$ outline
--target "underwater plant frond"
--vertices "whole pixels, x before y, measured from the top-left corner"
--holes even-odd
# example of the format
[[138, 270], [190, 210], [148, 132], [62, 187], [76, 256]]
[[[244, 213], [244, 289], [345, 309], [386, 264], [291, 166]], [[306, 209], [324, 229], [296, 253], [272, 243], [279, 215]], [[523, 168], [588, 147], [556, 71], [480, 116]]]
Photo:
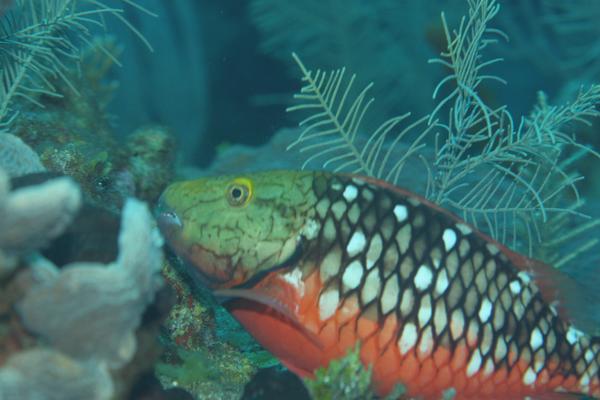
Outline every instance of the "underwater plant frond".
[[362, 140], [362, 122], [374, 99], [368, 96], [372, 84], [367, 85], [357, 95], [353, 95], [356, 76], [347, 77], [345, 68], [327, 72], [321, 70], [313, 71], [307, 69], [297, 55], [292, 54], [302, 72], [304, 85], [294, 97], [300, 103], [287, 108], [287, 112], [302, 111], [309, 111], [310, 115], [300, 122], [299, 126], [303, 129], [297, 140], [290, 144], [287, 148], [299, 147], [299, 151], [309, 153], [303, 167], [315, 160], [320, 162], [323, 168], [332, 170], [366, 174], [393, 182], [397, 181], [403, 166], [409, 158], [415, 156], [424, 145], [422, 141], [435, 124], [425, 128], [413, 141], [401, 157], [395, 158], [397, 147], [405, 137], [421, 126], [425, 126], [429, 117], [422, 118], [404, 127], [391, 142], [387, 140], [391, 132], [395, 132], [403, 122], [409, 118], [409, 113], [391, 118], [382, 123], [366, 140]]
[[490, 28], [489, 24], [499, 10], [499, 5], [493, 0], [470, 0], [468, 17], [462, 19], [457, 30], [450, 31], [443, 13], [442, 22], [447, 42], [447, 50], [441, 53], [441, 57], [430, 61], [441, 65], [450, 70], [447, 77], [441, 80], [433, 94], [434, 100], [443, 92], [449, 93], [438, 101], [431, 118], [446, 110], [448, 115], [442, 127], [441, 139], [436, 147], [429, 197], [438, 204], [450, 206], [466, 220], [501, 241], [533, 255], [533, 244], [542, 241], [542, 227], [550, 218], [549, 214], [581, 214], [565, 202], [567, 191], [579, 202], [579, 194], [575, 184], [581, 177], [564, 170], [560, 162], [566, 148], [581, 149], [600, 157], [599, 154], [578, 143], [565, 129], [572, 123], [599, 115], [596, 107], [600, 100], [598, 85], [581, 91], [573, 103], [562, 106], [549, 106], [544, 96], [540, 95], [540, 102], [529, 116], [521, 118], [518, 125], [505, 106], [491, 108], [480, 94], [482, 85], [488, 81], [505, 82], [501, 78], [484, 72], [485, 68], [502, 60], [498, 58], [486, 60], [482, 52], [504, 34], [500, 31]]
[[[572, 123], [599, 116], [600, 86], [596, 85], [581, 90], [573, 102], [560, 106], [550, 105], [543, 93], [530, 115], [515, 119], [504, 105], [492, 108], [482, 94], [482, 88], [490, 83], [504, 83], [504, 79], [486, 72], [488, 67], [502, 60], [498, 58], [485, 59], [484, 53], [489, 46], [505, 36], [501, 31], [491, 28], [490, 24], [500, 9], [496, 0], [468, 0], [469, 14], [461, 20], [457, 30], [451, 30], [442, 13], [442, 23], [448, 47], [439, 58], [429, 61], [447, 68], [449, 74], [440, 81], [432, 94], [437, 103], [430, 115], [402, 128], [410, 114], [388, 119], [361, 142], [361, 122], [374, 100], [368, 96], [372, 83], [360, 91], [354, 89], [355, 76], [346, 77], [344, 69], [329, 72], [308, 70], [295, 54], [294, 58], [302, 71], [305, 86], [295, 98], [301, 102], [287, 111], [307, 111], [311, 114], [301, 122], [302, 133], [289, 147], [297, 147], [308, 154], [305, 165], [318, 159], [325, 168], [363, 173], [397, 184], [403, 166], [408, 158], [417, 157], [425, 164], [427, 174], [426, 197], [443, 206], [450, 208], [468, 222], [515, 249], [533, 255], [554, 225], [560, 225], [560, 215], [570, 222], [573, 216], [584, 216], [578, 205], [581, 201], [576, 184], [583, 179], [563, 162], [569, 155], [578, 151], [600, 157], [599, 153], [577, 142], [571, 132]], [[435, 140], [433, 161], [426, 156], [424, 138], [432, 134]], [[401, 143], [409, 148], [402, 156], [398, 154], [397, 148]], [[546, 255], [559, 261], [547, 248]]]
[[[20, 98], [43, 108], [38, 96], [61, 97], [56, 87], [56, 82], [60, 81], [76, 93], [77, 90], [66, 76], [67, 69], [79, 62], [81, 45], [90, 45], [93, 29], [105, 27], [104, 17], [112, 16], [124, 23], [131, 30], [151, 49], [150, 45], [136, 29], [124, 18], [122, 9], [111, 7], [97, 0], [19, 0], [8, 13], [0, 18], [0, 125], [7, 126], [16, 114], [12, 104], [15, 99]], [[119, 0], [123, 3], [145, 10], [131, 0]]]

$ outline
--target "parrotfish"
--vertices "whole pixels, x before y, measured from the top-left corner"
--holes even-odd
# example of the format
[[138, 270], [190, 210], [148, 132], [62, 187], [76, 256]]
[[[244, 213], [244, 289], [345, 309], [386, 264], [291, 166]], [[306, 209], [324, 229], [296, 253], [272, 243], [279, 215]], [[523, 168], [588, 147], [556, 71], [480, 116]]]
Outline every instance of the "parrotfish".
[[398, 383], [404, 385], [410, 398], [439, 399], [453, 392], [456, 399], [563, 399], [581, 395], [600, 396], [600, 338], [589, 335], [570, 319], [568, 302], [562, 297], [561, 282], [569, 281], [545, 264], [516, 253], [430, 201], [381, 180], [358, 175], [300, 171], [271, 171], [244, 175], [207, 178], [171, 184], [163, 193], [158, 209], [158, 223], [172, 249], [186, 261], [194, 280], [211, 287], [216, 295], [229, 297], [228, 309], [259, 342], [293, 372], [310, 378], [315, 370], [344, 355], [359, 343], [361, 363], [372, 368], [372, 386], [379, 395], [389, 394]]

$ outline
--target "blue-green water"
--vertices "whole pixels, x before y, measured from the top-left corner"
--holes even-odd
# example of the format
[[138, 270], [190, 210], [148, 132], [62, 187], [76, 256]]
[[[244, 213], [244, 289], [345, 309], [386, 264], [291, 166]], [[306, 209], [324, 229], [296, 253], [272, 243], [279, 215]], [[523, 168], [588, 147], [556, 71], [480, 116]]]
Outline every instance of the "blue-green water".
[[599, 333], [597, 282], [600, 180], [596, 171], [599, 165], [600, 55], [600, 1], [387, 0], [222, 1], [210, 0], [0, 0], [0, 399], [343, 399], [373, 398], [370, 373], [353, 354], [317, 374], [319, 379], [307, 383], [292, 373], [247, 333], [190, 272], [193, 267], [162, 242], [153, 222], [161, 193], [171, 182], [211, 175], [240, 174], [271, 169], [323, 169], [375, 176], [431, 200], [513, 250], [552, 265], [573, 278], [563, 302], [575, 324], [593, 336]]

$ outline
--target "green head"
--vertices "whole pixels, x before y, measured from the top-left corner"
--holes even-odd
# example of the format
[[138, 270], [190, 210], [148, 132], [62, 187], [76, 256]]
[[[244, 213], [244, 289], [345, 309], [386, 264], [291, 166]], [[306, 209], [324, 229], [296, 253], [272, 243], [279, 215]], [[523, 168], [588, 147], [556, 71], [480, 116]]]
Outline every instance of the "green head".
[[175, 183], [169, 186], [160, 198], [158, 209], [158, 224], [167, 241], [176, 253], [194, 266], [194, 271], [212, 288], [225, 288], [242, 284], [257, 274], [285, 264], [297, 255], [303, 237], [314, 234], [313, 217], [316, 200], [313, 190], [314, 173], [295, 171], [270, 171], [245, 175], [214, 177]]

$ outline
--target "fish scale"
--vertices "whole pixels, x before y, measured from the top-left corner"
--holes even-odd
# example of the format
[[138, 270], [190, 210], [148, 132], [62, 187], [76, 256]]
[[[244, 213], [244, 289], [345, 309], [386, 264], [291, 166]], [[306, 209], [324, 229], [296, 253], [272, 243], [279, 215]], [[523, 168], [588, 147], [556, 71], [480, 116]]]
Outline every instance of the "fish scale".
[[[328, 182], [315, 181], [314, 190], [317, 197], [329, 207], [322, 205], [316, 217], [323, 227], [312, 251], [320, 256], [313, 261], [322, 268], [335, 269], [323, 263], [329, 252], [343, 250], [341, 259], [332, 261], [339, 263], [340, 276], [330, 276], [322, 282], [325, 296], [322, 307], [331, 307], [328, 303], [337, 297], [339, 305], [355, 294], [361, 310], [370, 310], [369, 315], [361, 318], [373, 319], [382, 327], [390, 314], [400, 322], [395, 330], [395, 340], [387, 341], [379, 353], [385, 353], [389, 346], [398, 346], [397, 362], [400, 366], [410, 352], [416, 354], [418, 362], [413, 366], [422, 370], [426, 360], [438, 347], [450, 352], [445, 364], [452, 366], [452, 372], [469, 378], [479, 373], [478, 386], [454, 387], [460, 397], [461, 393], [478, 398], [486, 392], [485, 384], [499, 384], [503, 381], [493, 380], [493, 373], [518, 366], [521, 379], [515, 382], [514, 395], [534, 393], [535, 387], [548, 385], [552, 381], [558, 387], [571, 376], [581, 376], [587, 372], [597, 384], [598, 357], [588, 361], [582, 358], [583, 346], [597, 354], [597, 348], [582, 340], [572, 347], [566, 340], [567, 327], [544, 301], [526, 273], [520, 272], [497, 247], [476, 234], [466, 225], [429, 207], [416, 197], [402, 196], [390, 191], [380, 189], [359, 179], [332, 176]], [[355, 235], [371, 239], [378, 235], [385, 238], [371, 268], [377, 271], [379, 283], [370, 288], [375, 294], [365, 290], [369, 273], [367, 256], [373, 242], [366, 238], [359, 252], [350, 257]], [[355, 204], [366, 218], [377, 218], [366, 223], [361, 217], [353, 224], [350, 220], [350, 211]], [[426, 380], [435, 380], [435, 375], [446, 366], [441, 362], [427, 372], [432, 375]], [[411, 306], [400, 309], [403, 293], [412, 297]], [[367, 354], [366, 362], [373, 363], [377, 374], [378, 354]], [[334, 241], [327, 240], [326, 227], [333, 227], [337, 230]], [[559, 354], [560, 363], [545, 364], [554, 354]], [[419, 386], [406, 382], [409, 392], [418, 393]], [[466, 348], [466, 354], [455, 352], [458, 347]], [[402, 265], [411, 266], [401, 275]], [[340, 296], [331, 296], [331, 290], [337, 290]], [[392, 308], [384, 299], [394, 299]], [[349, 187], [353, 196], [343, 195]], [[505, 353], [511, 349], [513, 355], [508, 359]], [[347, 274], [350, 285], [343, 283]], [[551, 330], [552, 338], [544, 343]], [[351, 229], [341, 229], [347, 223]], [[337, 203], [336, 213], [331, 209]], [[385, 259], [395, 260], [386, 264]], [[371, 307], [376, 304], [376, 313]]]
[[[289, 242], [281, 240], [280, 250], [268, 258], [285, 260], [283, 253], [294, 259], [292, 265], [270, 271], [252, 288], [254, 294], [247, 297], [279, 309], [303, 332], [319, 343], [317, 348], [299, 338], [297, 347], [289, 335], [290, 344], [272, 342], [274, 331], [289, 328], [276, 322], [263, 311], [246, 319], [234, 313], [257, 339], [276, 354], [290, 368], [302, 374], [310, 374], [313, 369], [343, 355], [360, 341], [362, 362], [373, 367], [373, 384], [378, 394], [387, 394], [398, 383], [405, 385], [410, 396], [437, 399], [450, 389], [458, 399], [481, 398], [516, 398], [551, 393], [583, 393], [599, 396], [600, 343], [561, 317], [555, 305], [547, 302], [528, 267], [536, 263], [507, 249], [435, 205], [409, 192], [370, 178], [339, 174], [302, 172], [290, 174], [292, 185], [285, 193], [289, 202], [297, 191], [302, 199], [293, 215], [302, 222], [284, 221], [293, 229], [300, 225], [298, 237], [303, 243], [298, 257], [292, 257]], [[231, 250], [230, 258], [242, 260], [237, 249], [204, 249], [201, 243], [193, 243], [194, 252], [208, 251], [209, 256], [195, 261], [201, 267]], [[229, 280], [236, 282], [260, 275], [259, 271], [237, 263], [231, 269], [243, 277]], [[242, 178], [257, 181], [255, 204], [266, 204], [274, 198], [260, 199], [259, 182], [266, 176], [258, 174]], [[174, 233], [162, 228], [175, 248], [183, 249]], [[247, 246], [251, 259], [260, 241]], [[175, 186], [162, 202], [168, 202], [179, 189]], [[270, 244], [279, 243], [274, 232], [267, 238]], [[275, 214], [270, 213], [272, 228], [277, 220]], [[206, 271], [214, 271], [215, 265], [205, 265]], [[255, 321], [264, 316], [264, 327]], [[181, 209], [191, 209], [186, 202]], [[225, 184], [234, 178], [224, 177]], [[225, 224], [218, 218], [216, 224]]]

